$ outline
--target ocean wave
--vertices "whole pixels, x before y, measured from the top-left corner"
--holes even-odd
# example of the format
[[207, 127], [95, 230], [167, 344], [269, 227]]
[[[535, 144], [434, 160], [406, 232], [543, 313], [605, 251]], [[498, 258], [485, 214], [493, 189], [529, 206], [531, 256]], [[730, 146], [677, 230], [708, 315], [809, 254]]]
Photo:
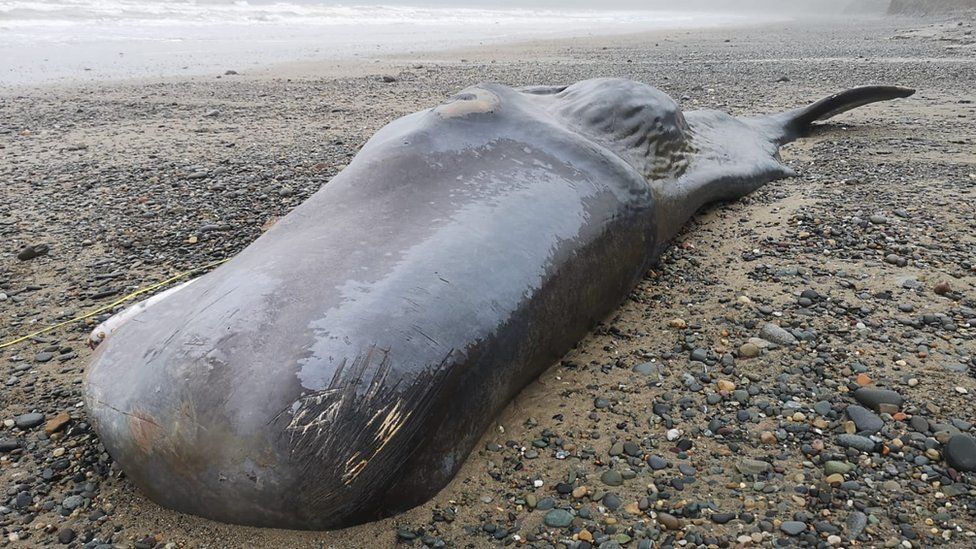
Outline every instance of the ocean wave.
[[271, 3], [138, 0], [13, 0], [0, 3], [0, 26], [62, 26], [75, 24], [122, 23], [133, 25], [174, 24], [274, 24], [278, 23], [325, 26], [336, 25], [376, 25], [409, 24], [437, 25], [532, 24], [574, 25], [651, 22], [658, 23], [691, 21], [695, 16], [677, 12], [529, 9], [442, 8], [377, 5], [341, 5], [318, 3], [275, 2]]

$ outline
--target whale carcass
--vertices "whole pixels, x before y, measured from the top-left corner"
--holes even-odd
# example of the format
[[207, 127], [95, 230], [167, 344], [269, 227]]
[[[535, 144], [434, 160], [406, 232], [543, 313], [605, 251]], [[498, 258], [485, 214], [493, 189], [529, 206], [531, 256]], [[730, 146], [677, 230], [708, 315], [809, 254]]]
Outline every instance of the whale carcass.
[[515, 89], [492, 83], [471, 87], [436, 107], [398, 119], [380, 130], [340, 174], [225, 265], [106, 324], [85, 381], [86, 411], [106, 448], [136, 486], [160, 505], [226, 522], [282, 528], [329, 529], [377, 519], [425, 502], [447, 484], [497, 413], [524, 386], [569, 350], [593, 325], [619, 305], [688, 218], [705, 203], [738, 198], [768, 182], [792, 174], [778, 159], [778, 147], [800, 136], [814, 122], [867, 103], [911, 95], [912, 90], [895, 87], [856, 87], [795, 111], [763, 117], [737, 118], [710, 109], [683, 113], [669, 96], [647, 85], [621, 79], [597, 79], [564, 86]]

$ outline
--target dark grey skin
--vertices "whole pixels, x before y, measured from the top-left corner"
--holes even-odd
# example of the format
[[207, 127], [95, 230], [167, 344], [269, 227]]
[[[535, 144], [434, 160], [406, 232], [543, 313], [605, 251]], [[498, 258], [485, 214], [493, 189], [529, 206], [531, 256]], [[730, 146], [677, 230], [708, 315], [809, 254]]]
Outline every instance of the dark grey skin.
[[870, 102], [911, 95], [912, 90], [893, 87], [858, 87], [793, 112], [760, 118], [735, 118], [717, 111], [682, 112], [672, 99], [654, 88], [628, 80], [600, 79], [565, 86], [518, 90], [492, 83], [472, 87], [438, 107], [401, 118], [382, 129], [366, 144], [350, 166], [227, 264], [135, 312], [97, 348], [84, 388], [88, 414], [108, 451], [137, 486], [160, 505], [226, 522], [279, 528], [330, 529], [377, 519], [422, 504], [447, 484], [493, 419], [515, 394], [568, 351], [592, 327], [621, 303], [689, 217], [705, 203], [734, 199], [792, 172], [778, 160], [778, 147], [802, 134], [813, 122]]

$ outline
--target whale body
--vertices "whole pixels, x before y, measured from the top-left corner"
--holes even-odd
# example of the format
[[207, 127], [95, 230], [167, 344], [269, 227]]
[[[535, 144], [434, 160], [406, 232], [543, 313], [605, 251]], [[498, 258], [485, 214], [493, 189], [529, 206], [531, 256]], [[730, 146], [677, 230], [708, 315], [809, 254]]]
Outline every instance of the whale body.
[[855, 88], [791, 112], [744, 119], [709, 110], [685, 112], [660, 90], [630, 80], [598, 79], [568, 85], [515, 89], [497, 84], [474, 85], [439, 106], [393, 121], [372, 137], [345, 170], [227, 263], [113, 322], [96, 350], [85, 380], [86, 411], [107, 450], [137, 487], [160, 505], [225, 522], [278, 528], [331, 529], [381, 518], [426, 502], [450, 481], [485, 429], [516, 393], [562, 356], [596, 324], [622, 302], [690, 216], [706, 203], [735, 199], [792, 172], [778, 160], [778, 147], [802, 135], [814, 122], [867, 103], [911, 95], [912, 89], [878, 86]]

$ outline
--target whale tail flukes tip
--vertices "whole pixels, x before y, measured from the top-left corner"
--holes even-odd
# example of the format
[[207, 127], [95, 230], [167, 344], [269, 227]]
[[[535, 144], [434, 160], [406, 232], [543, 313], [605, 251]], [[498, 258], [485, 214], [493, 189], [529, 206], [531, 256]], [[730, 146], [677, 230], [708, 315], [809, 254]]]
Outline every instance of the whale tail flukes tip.
[[828, 96], [805, 107], [761, 118], [757, 121], [769, 130], [778, 144], [785, 144], [808, 133], [814, 122], [825, 120], [858, 107], [876, 102], [908, 97], [914, 94], [916, 89], [898, 86], [859, 86]]

